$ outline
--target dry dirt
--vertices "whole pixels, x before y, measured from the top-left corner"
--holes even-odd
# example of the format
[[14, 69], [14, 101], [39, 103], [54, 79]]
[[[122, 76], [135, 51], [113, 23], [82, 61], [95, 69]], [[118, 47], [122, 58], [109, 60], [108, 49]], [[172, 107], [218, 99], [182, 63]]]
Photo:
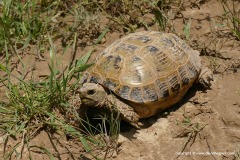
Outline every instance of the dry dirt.
[[[192, 160], [219, 160], [223, 159], [230, 160], [240, 159], [240, 42], [235, 39], [230, 33], [229, 29], [222, 25], [221, 17], [224, 12], [221, 3], [216, 0], [209, 0], [211, 1], [198, 1], [197, 5], [186, 4], [184, 10], [179, 13], [182, 13], [171, 21], [175, 32], [180, 36], [184, 35], [183, 31], [184, 23], [183, 19], [187, 20], [191, 17], [191, 30], [189, 42], [193, 48], [201, 51], [202, 58], [214, 72], [214, 80], [211, 89], [205, 91], [197, 85], [191, 88], [183, 100], [165, 112], [142, 121], [145, 125], [140, 131], [123, 124], [122, 127], [128, 128], [121, 132], [119, 140], [120, 144], [118, 153], [109, 159], [118, 160], [164, 160], [169, 159]], [[43, 130], [36, 138], [32, 140], [31, 144], [39, 144], [48, 148], [51, 152], [55, 153], [56, 159], [88, 159], [79, 156], [84, 151], [79, 143], [72, 140], [68, 141], [61, 134], [53, 136], [48, 134]], [[123, 34], [116, 32], [106, 34], [106, 42], [100, 45], [97, 50], [96, 54], [111, 43], [120, 38]], [[36, 66], [35, 75], [45, 75], [48, 69], [45, 61], [36, 62]], [[34, 159], [48, 159], [46, 155], [36, 154]], [[69, 57], [63, 57], [65, 65], [69, 62]], [[83, 51], [79, 52], [77, 56], [80, 56], [90, 48], [87, 48]], [[157, 30], [157, 26], [152, 26], [149, 30]], [[12, 147], [10, 143], [7, 147]], [[24, 149], [23, 153], [28, 152]]]

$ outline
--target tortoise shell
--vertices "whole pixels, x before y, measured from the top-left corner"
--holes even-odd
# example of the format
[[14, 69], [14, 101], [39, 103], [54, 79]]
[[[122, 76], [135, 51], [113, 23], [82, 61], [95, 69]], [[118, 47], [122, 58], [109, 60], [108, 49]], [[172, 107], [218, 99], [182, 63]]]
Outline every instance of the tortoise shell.
[[[141, 118], [153, 115], [156, 111], [165, 109], [177, 102], [183, 97], [189, 88], [198, 77], [201, 70], [201, 66], [199, 52], [194, 50], [186, 43], [181, 39], [175, 35], [170, 33], [165, 33], [153, 31], [144, 31], [130, 34], [116, 41], [105, 49], [101, 53], [97, 59], [95, 65], [89, 69], [86, 82], [97, 83], [102, 85], [116, 95], [125, 102], [129, 103], [140, 116]], [[148, 108], [148, 113], [144, 113], [144, 108]]]

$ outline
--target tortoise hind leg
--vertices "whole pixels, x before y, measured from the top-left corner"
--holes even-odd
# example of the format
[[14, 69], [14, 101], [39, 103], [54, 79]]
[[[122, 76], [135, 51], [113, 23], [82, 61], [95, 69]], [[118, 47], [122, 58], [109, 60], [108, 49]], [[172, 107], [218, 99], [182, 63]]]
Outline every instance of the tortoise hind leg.
[[199, 76], [198, 81], [198, 82], [204, 86], [205, 88], [209, 88], [211, 85], [211, 81], [213, 81], [213, 75], [212, 71], [208, 68], [206, 67], [202, 67], [202, 69]]
[[139, 121], [139, 115], [135, 112], [134, 111], [132, 107], [126, 104], [118, 99], [112, 95], [108, 95], [108, 101], [112, 104], [107, 104], [106, 106], [111, 108], [111, 110], [113, 106], [120, 114], [121, 119], [129, 123], [133, 126], [137, 128], [138, 129], [140, 129], [141, 123]]

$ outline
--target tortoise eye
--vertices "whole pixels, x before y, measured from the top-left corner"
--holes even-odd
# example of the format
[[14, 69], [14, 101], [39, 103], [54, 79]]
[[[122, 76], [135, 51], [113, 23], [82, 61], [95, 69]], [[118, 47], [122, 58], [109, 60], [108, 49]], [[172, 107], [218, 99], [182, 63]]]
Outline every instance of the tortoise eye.
[[96, 93], [96, 90], [92, 90], [94, 89], [87, 91], [88, 96], [89, 95], [92, 95]]

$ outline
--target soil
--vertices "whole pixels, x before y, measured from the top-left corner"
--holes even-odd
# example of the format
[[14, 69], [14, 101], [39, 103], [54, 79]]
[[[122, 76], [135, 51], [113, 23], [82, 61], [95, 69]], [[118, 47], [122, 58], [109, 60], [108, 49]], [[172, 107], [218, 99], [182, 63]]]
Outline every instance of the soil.
[[[192, 160], [233, 160], [240, 159], [240, 41], [230, 34], [230, 30], [224, 23], [221, 18], [224, 11], [220, 2], [216, 0], [198, 1], [195, 3], [186, 2], [183, 7], [171, 22], [175, 33], [184, 38], [183, 28], [185, 23], [191, 19], [191, 26], [189, 43], [195, 49], [200, 51], [203, 60], [214, 73], [214, 80], [210, 89], [206, 90], [202, 89], [201, 86], [196, 85], [191, 88], [183, 100], [166, 111], [148, 119], [141, 120], [144, 124], [141, 130], [137, 130], [123, 123], [121, 127], [123, 128], [119, 138], [119, 145], [118, 152], [108, 159], [119, 160], [164, 160], [169, 159]], [[79, 142], [72, 140], [67, 140], [62, 133], [51, 135], [45, 131], [41, 131], [35, 138], [30, 141], [32, 145], [37, 144], [45, 147], [56, 156], [56, 159], [92, 159], [80, 156], [84, 151]], [[91, 59], [93, 60], [95, 56], [111, 43], [123, 36], [123, 33], [115, 32], [110, 32], [105, 36], [106, 42], [98, 46], [96, 51]], [[38, 76], [46, 75], [48, 71], [47, 61], [37, 61], [35, 67], [35, 75]], [[33, 154], [34, 159], [49, 159], [46, 155], [35, 152]], [[65, 57], [65, 55], [58, 57], [63, 60], [63, 66], [67, 65], [71, 57]], [[83, 50], [78, 52], [76, 56], [79, 57], [88, 51], [92, 47], [88, 47]], [[10, 140], [6, 148], [10, 148], [14, 146], [14, 140]], [[148, 28], [151, 30], [158, 30], [157, 24]], [[27, 151], [23, 149], [23, 159], [27, 159]], [[47, 55], [43, 58], [48, 59]], [[3, 151], [1, 146], [0, 153]], [[145, 29], [142, 28], [137, 31]]]

